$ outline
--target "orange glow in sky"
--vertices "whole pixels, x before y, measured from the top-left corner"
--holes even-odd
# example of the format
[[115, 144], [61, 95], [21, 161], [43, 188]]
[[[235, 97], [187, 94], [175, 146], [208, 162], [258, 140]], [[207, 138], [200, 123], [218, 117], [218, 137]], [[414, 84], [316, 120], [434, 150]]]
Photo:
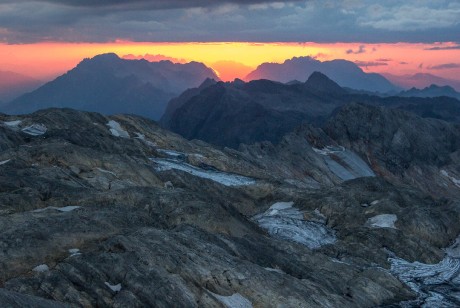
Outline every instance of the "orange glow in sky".
[[[253, 69], [263, 62], [281, 62], [295, 56], [312, 56], [322, 61], [336, 59], [343, 59], [370, 64], [362, 67], [366, 72], [388, 73], [400, 75], [409, 74], [420, 72], [429, 73], [451, 79], [459, 79], [460, 73], [460, 68], [444, 69], [432, 69], [438, 65], [459, 62], [460, 49], [440, 50], [426, 50], [439, 44], [416, 44], [406, 43], [384, 44], [348, 43], [331, 43], [327, 44], [311, 43], [246, 43], [242, 42], [194, 43], [143, 43], [118, 41], [111, 43], [41, 43], [14, 45], [0, 44], [0, 70], [8, 70], [23, 74], [46, 81], [51, 79], [63, 73], [77, 65], [83, 58], [92, 57], [100, 53], [114, 52], [121, 56], [130, 54], [135, 55], [164, 55], [169, 57], [202, 62], [214, 68], [223, 79], [244, 78], [249, 69]], [[453, 43], [443, 43], [443, 47], [454, 45]], [[229, 61], [238, 62], [233, 64]]]

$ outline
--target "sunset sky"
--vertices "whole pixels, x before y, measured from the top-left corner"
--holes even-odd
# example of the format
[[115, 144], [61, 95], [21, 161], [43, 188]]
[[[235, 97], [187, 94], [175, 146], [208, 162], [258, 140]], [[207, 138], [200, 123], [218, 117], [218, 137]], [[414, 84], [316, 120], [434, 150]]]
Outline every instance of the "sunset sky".
[[380, 1], [336, 0], [285, 1], [241, 0], [161, 0], [157, 1], [137, 0], [102, 0], [98, 1], [84, 0], [2, 0], [0, 8], [0, 70], [9, 70], [44, 80], [48, 80], [70, 69], [84, 58], [107, 52], [116, 52], [119, 56], [160, 55], [178, 62], [189, 61], [200, 61], [214, 68], [225, 80], [244, 76], [252, 69], [264, 62], [281, 62], [295, 56], [312, 56], [322, 61], [340, 58], [354, 61], [366, 71], [404, 75], [420, 72], [432, 74], [452, 79], [460, 79], [460, 1], [437, 0]]

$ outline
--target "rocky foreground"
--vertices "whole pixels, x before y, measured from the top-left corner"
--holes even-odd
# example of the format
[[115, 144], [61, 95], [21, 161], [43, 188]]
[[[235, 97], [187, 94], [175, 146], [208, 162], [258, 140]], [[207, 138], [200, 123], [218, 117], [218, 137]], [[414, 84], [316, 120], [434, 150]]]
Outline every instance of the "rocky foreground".
[[[200, 141], [188, 141], [157, 126], [154, 122], [135, 116], [106, 116], [64, 109], [51, 109], [24, 116], [0, 116], [0, 302], [2, 307], [317, 307], [433, 306], [454, 307], [460, 305], [460, 256], [458, 236], [460, 232], [459, 165], [458, 126], [370, 107], [350, 105], [322, 130], [305, 125], [285, 136], [278, 145], [263, 142], [234, 149], [219, 149]], [[404, 123], [415, 122], [419, 131], [436, 129], [448, 137], [435, 141], [426, 135], [415, 137]], [[350, 125], [345, 116], [352, 111], [372, 119], [373, 127]], [[393, 134], [379, 141], [371, 138], [382, 129], [379, 120], [393, 118], [385, 128]], [[428, 144], [428, 155], [418, 155], [417, 148]]]

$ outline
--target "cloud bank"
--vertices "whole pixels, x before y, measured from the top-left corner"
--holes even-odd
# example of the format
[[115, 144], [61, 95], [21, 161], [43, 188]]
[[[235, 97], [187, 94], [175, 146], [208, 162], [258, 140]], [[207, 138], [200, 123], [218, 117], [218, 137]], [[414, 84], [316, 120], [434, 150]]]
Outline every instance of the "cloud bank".
[[[9, 43], [24, 43], [45, 41], [86, 42], [104, 42], [118, 40], [143, 41], [242, 41], [265, 42], [360, 42], [364, 43], [393, 42], [459, 42], [460, 24], [460, 2], [453, 0], [408, 0], [404, 1], [388, 0], [379, 3], [369, 0], [323, 0], [294, 0], [288, 1], [272, 0], [97, 0], [3, 0], [0, 5], [0, 40]], [[349, 52], [365, 52], [364, 48]]]

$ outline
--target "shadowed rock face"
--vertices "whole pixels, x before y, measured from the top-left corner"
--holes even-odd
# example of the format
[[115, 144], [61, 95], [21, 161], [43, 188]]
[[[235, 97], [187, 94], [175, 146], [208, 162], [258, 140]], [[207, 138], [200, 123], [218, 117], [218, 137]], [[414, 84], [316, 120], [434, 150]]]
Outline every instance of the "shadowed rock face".
[[[235, 150], [221, 150], [201, 141], [189, 141], [160, 127], [153, 122], [136, 116], [107, 116], [65, 109], [51, 109], [24, 116], [0, 116], [0, 278], [0, 302], [18, 306], [57, 307], [68, 305], [91, 307], [167, 307], [171, 306], [212, 307], [233, 303], [249, 306], [370, 307], [395, 304], [420, 297], [392, 268], [391, 258], [437, 264], [446, 256], [442, 248], [449, 247], [460, 231], [460, 205], [456, 199], [434, 199], [419, 189], [408, 186], [395, 186], [381, 177], [358, 177], [345, 182], [328, 167], [325, 156], [352, 170], [356, 170], [334, 152], [342, 146], [317, 128], [303, 126], [286, 135], [279, 144], [261, 143]], [[374, 217], [392, 217], [383, 221]], [[448, 176], [456, 175], [446, 168]]]
[[381, 107], [374, 107], [356, 104], [352, 104], [343, 108], [333, 117], [328, 121], [324, 128], [325, 132], [338, 143], [354, 151], [367, 159], [375, 172], [395, 182], [402, 181], [418, 187], [435, 195], [445, 194], [454, 196], [459, 194], [460, 182], [456, 181], [460, 176], [460, 126], [433, 119], [423, 119], [409, 113]]
[[239, 81], [228, 83], [207, 81], [200, 87], [186, 91], [179, 97], [171, 101], [169, 106], [160, 122], [162, 126], [179, 134], [188, 139], [200, 139], [215, 145], [236, 148], [241, 144], [252, 144], [256, 142], [268, 141], [276, 144], [280, 142], [286, 134], [290, 133], [297, 127], [304, 123], [321, 126], [341, 108], [351, 103], [359, 103], [371, 106], [382, 106], [400, 110], [405, 110], [424, 118], [440, 119], [454, 123], [460, 123], [460, 101], [447, 97], [426, 98], [410, 97], [381, 97], [373, 95], [354, 93], [343, 88], [323, 74], [315, 71], [305, 83], [300, 82], [287, 84], [265, 80], [257, 80], [246, 83]]
[[343, 104], [343, 95], [347, 96], [345, 91], [323, 74], [315, 73], [306, 83], [290, 85], [286, 85], [268, 80], [259, 80], [246, 83], [239, 81], [228, 83], [221, 82], [202, 89], [187, 92], [181, 97], [171, 102], [171, 106], [161, 120], [163, 126], [189, 139], [200, 139], [221, 146], [226, 146], [236, 148], [242, 143], [249, 144], [259, 141], [269, 141], [273, 143], [278, 143], [284, 135], [292, 131], [303, 122], [319, 123], [323, 121], [339, 106]]

